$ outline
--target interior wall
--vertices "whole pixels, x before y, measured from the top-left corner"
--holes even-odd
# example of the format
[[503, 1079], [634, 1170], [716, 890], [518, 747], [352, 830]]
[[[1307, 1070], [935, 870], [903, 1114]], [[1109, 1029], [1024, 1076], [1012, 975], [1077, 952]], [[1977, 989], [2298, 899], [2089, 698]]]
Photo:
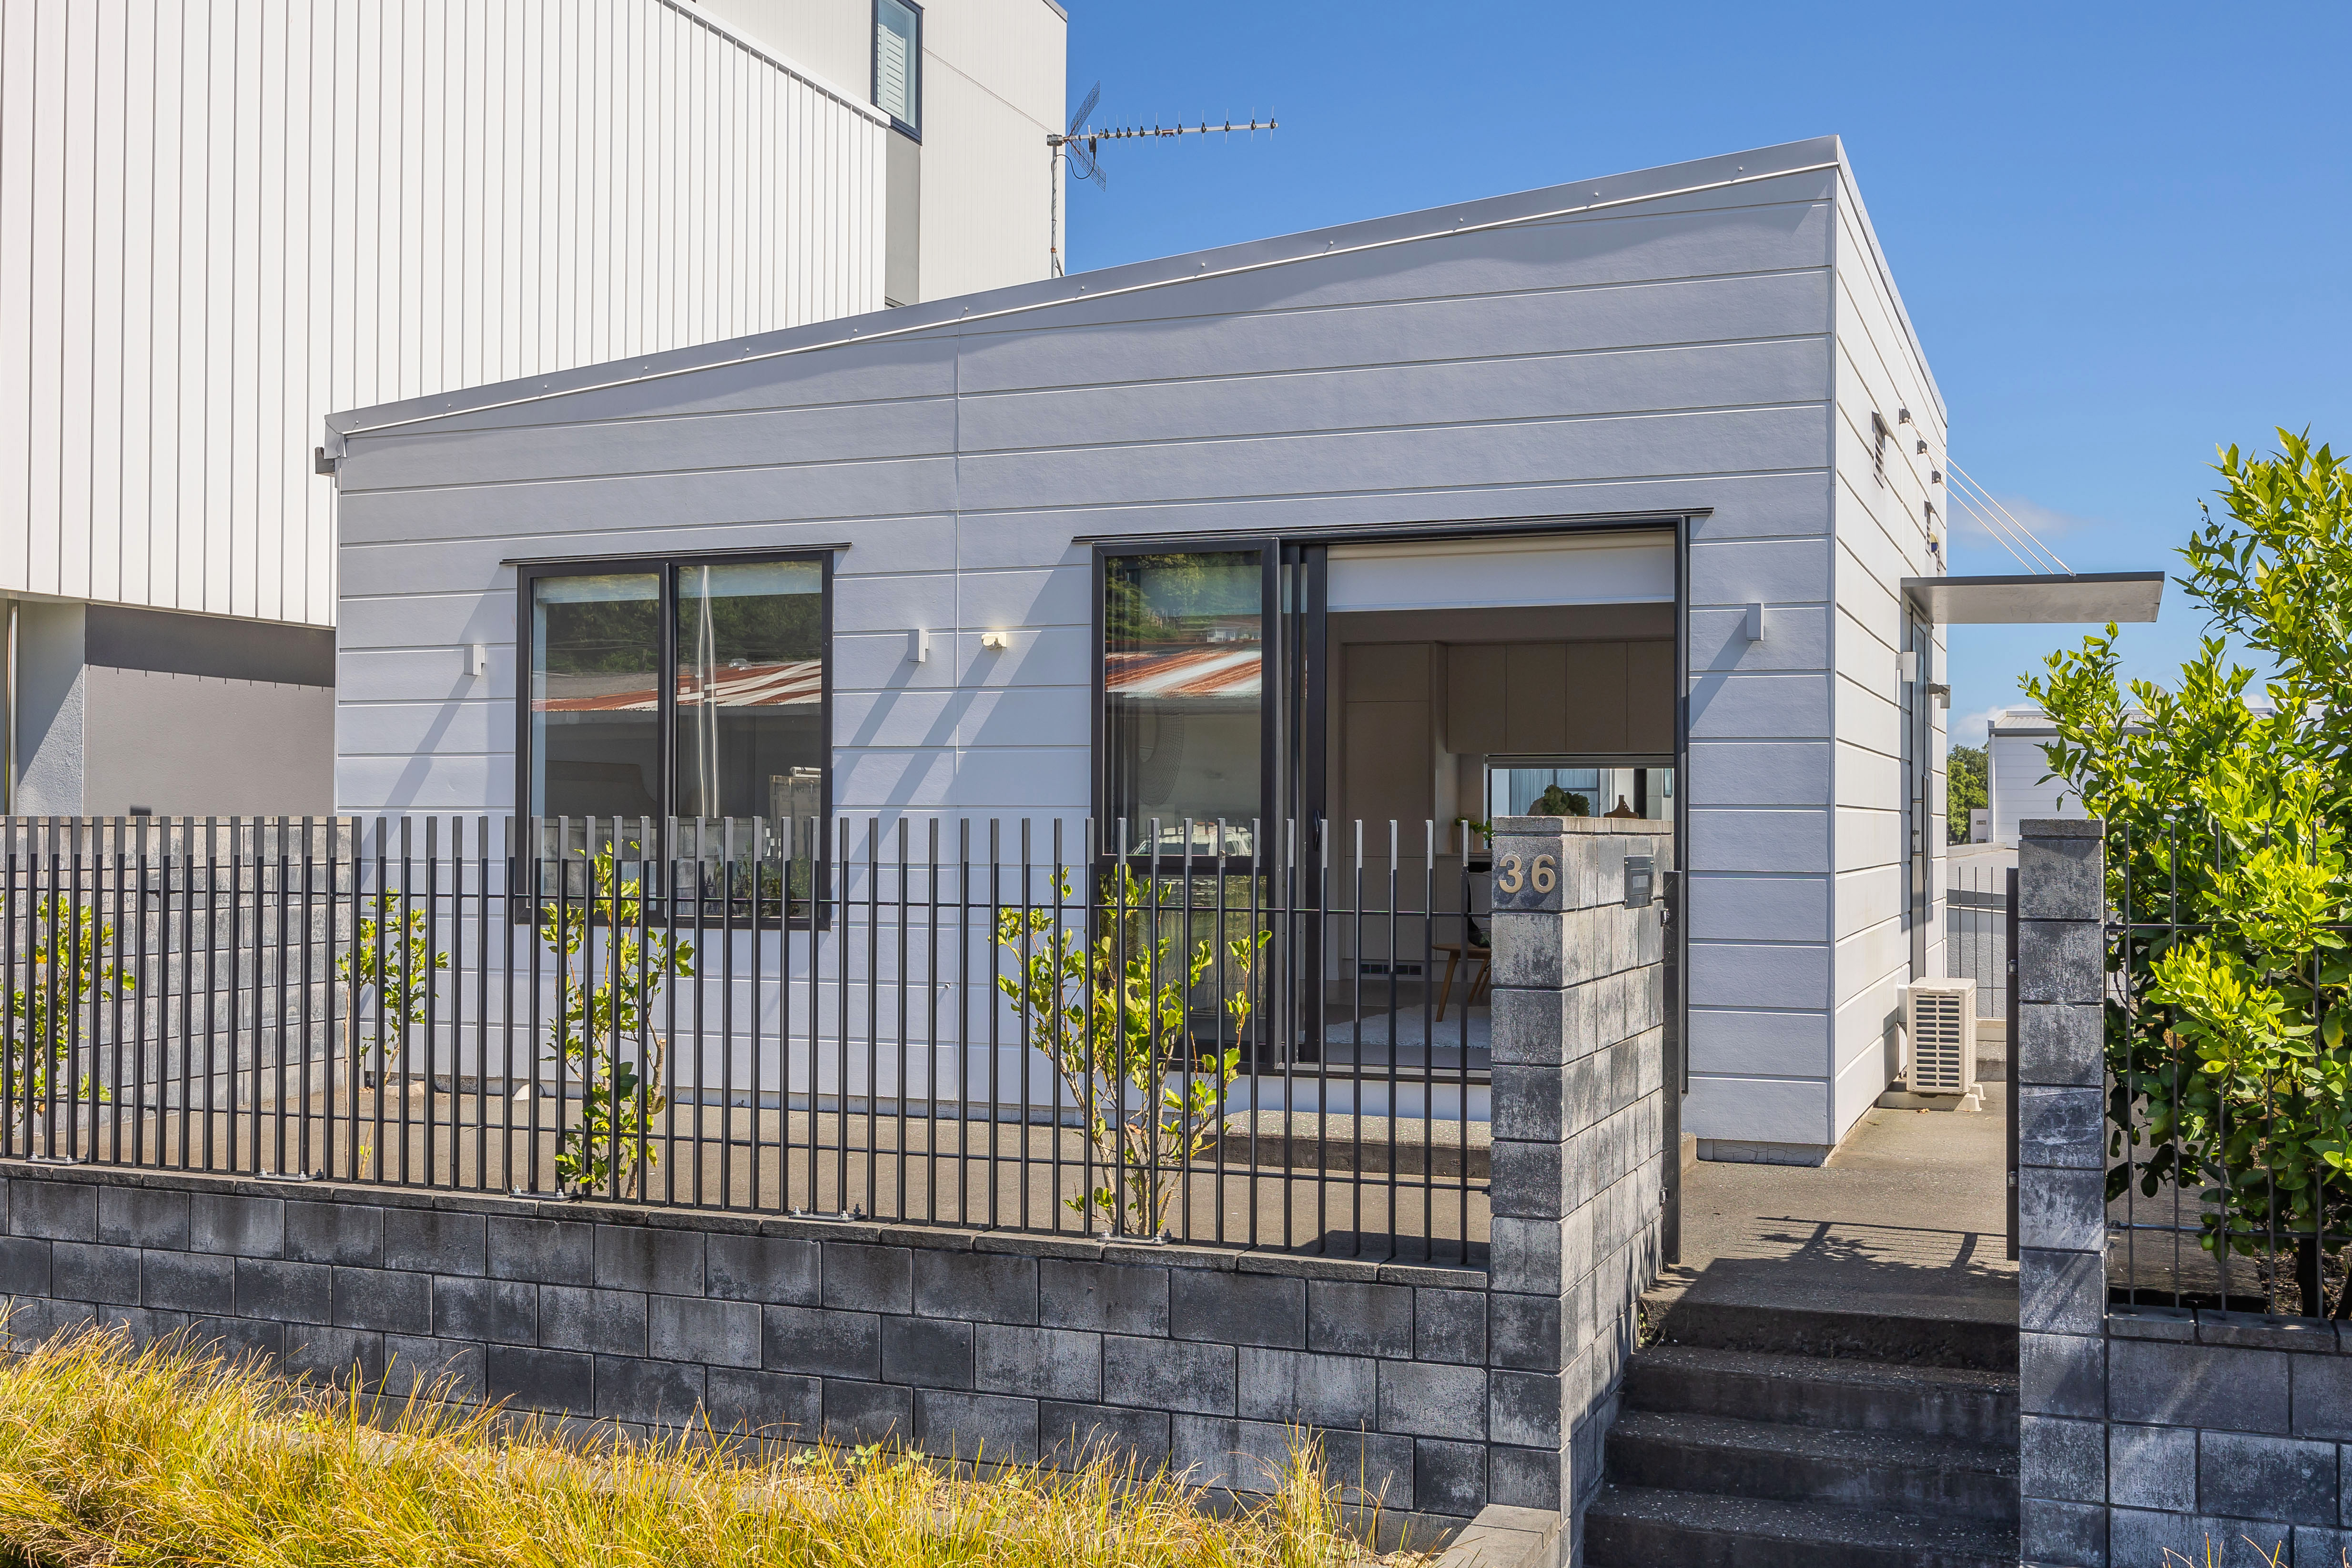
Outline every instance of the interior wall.
[[1487, 756], [1562, 754], [1667, 756], [1675, 747], [1673, 610], [1669, 605], [1334, 613], [1328, 620], [1327, 666], [1333, 674], [1327, 803], [1335, 821], [1364, 821], [1369, 845], [1385, 858], [1385, 823], [1396, 819], [1408, 858], [1422, 849], [1412, 825], [1433, 818], [1448, 843], [1447, 827], [1461, 816], [1483, 817], [1483, 768]]
[[[1383, 890], [1366, 905], [1384, 902], [1391, 821], [1396, 824], [1395, 864], [1410, 884], [1428, 873], [1428, 822], [1436, 824], [1435, 883], [1442, 907], [1460, 883], [1460, 818], [1484, 818], [1484, 768], [1494, 755], [1664, 756], [1674, 752], [1674, 623], [1671, 605], [1338, 612], [1328, 618], [1327, 655], [1330, 679], [1327, 800], [1334, 829], [1335, 897], [1349, 897], [1360, 822], [1364, 867]], [[1388, 922], [1368, 923], [1358, 951], [1354, 927], [1343, 929], [1338, 947], [1342, 959], [1381, 957], [1388, 953]], [[1399, 956], [1417, 958], [1425, 951], [1420, 922], [1397, 925]], [[1417, 908], [1423, 887], [1411, 884], [1400, 903]]]

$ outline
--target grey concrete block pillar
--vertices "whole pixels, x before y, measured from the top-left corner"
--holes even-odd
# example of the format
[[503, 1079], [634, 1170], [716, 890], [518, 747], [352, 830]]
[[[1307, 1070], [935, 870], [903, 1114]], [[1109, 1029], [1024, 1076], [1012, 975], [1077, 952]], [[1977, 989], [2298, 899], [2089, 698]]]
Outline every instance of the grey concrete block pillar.
[[2105, 925], [2106, 911], [2102, 822], [2031, 819], [2021, 825], [2017, 957], [2020, 1288], [2021, 1558], [2054, 1568], [2106, 1568], [2107, 1371], [2105, 1180]]
[[1493, 842], [1493, 1087], [1490, 1500], [1496, 1504], [1561, 1511], [1563, 1560], [1581, 1554], [1580, 1509], [1600, 1483], [1600, 1450], [1635, 1340], [1634, 1303], [1657, 1271], [1665, 1163], [1664, 1103], [1664, 873], [1673, 866], [1673, 835], [1661, 824], [1633, 819], [1500, 818]]

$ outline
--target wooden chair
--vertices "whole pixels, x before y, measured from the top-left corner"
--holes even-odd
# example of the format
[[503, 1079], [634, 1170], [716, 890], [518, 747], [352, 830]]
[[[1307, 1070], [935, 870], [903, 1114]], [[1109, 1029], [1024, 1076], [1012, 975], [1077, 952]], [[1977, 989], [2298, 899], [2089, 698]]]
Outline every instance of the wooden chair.
[[[1434, 1021], [1442, 1022], [1444, 1017], [1452, 986], [1466, 946], [1457, 942], [1438, 942], [1432, 945], [1433, 950], [1446, 954], [1446, 962]], [[1492, 955], [1490, 946], [1469, 946], [1468, 951], [1475, 955], [1477, 962], [1465, 993], [1465, 1009], [1475, 1006], [1480, 997], [1491, 988]]]

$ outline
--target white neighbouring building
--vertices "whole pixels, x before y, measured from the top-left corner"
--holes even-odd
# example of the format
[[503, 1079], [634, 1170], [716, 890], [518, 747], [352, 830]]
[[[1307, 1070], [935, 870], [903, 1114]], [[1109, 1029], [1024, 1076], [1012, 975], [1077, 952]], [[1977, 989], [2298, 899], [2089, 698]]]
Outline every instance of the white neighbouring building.
[[0, 809], [26, 813], [303, 813], [331, 805], [338, 586], [333, 484], [313, 466], [320, 417], [330, 410], [555, 373], [1038, 278], [1049, 273], [1047, 132], [1060, 128], [1066, 20], [1055, 0], [341, 0], [251, 5], [205, 0], [10, 0], [0, 12], [0, 600], [6, 617]]
[[1989, 842], [2012, 847], [2018, 842], [2020, 823], [2026, 819], [2085, 817], [2081, 802], [2053, 775], [2043, 747], [2056, 738], [2055, 726], [2039, 707], [2018, 706], [1989, 721], [1986, 748]]

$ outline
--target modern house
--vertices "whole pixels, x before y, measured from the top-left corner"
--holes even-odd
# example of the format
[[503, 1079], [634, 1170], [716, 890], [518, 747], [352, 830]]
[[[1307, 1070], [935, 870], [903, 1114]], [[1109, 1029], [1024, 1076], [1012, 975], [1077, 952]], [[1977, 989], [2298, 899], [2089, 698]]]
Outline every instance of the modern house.
[[1, 600], [5, 600], [5, 811], [99, 814], [320, 811], [331, 805], [337, 587], [335, 492], [314, 455], [326, 411], [552, 373], [1048, 276], [1049, 131], [1060, 129], [1066, 17], [1052, 0], [841, 0], [788, 5], [752, 0], [488, 0], [457, 6], [412, 0], [259, 6], [26, 0], [0, 16], [0, 265]]
[[[1941, 580], [1944, 407], [1839, 141], [1826, 138], [1503, 196], [335, 413], [324, 433], [341, 517], [338, 810], [1026, 819], [1153, 853], [1317, 854], [1365, 825], [1373, 861], [1456, 876], [1479, 847], [1452, 825], [1534, 807], [1672, 818], [1686, 849], [1687, 1134], [1706, 1158], [1819, 1162], [1899, 1071], [1902, 988], [1940, 971], [1941, 621], [1975, 618], [1964, 582]], [[679, 640], [721, 595], [773, 630], [729, 659]], [[730, 664], [710, 701], [754, 710], [717, 750], [686, 709], [692, 660]], [[1412, 936], [1335, 945], [1331, 984], [1404, 960]], [[574, 633], [629, 641], [628, 674], [590, 681], [564, 642]]]

